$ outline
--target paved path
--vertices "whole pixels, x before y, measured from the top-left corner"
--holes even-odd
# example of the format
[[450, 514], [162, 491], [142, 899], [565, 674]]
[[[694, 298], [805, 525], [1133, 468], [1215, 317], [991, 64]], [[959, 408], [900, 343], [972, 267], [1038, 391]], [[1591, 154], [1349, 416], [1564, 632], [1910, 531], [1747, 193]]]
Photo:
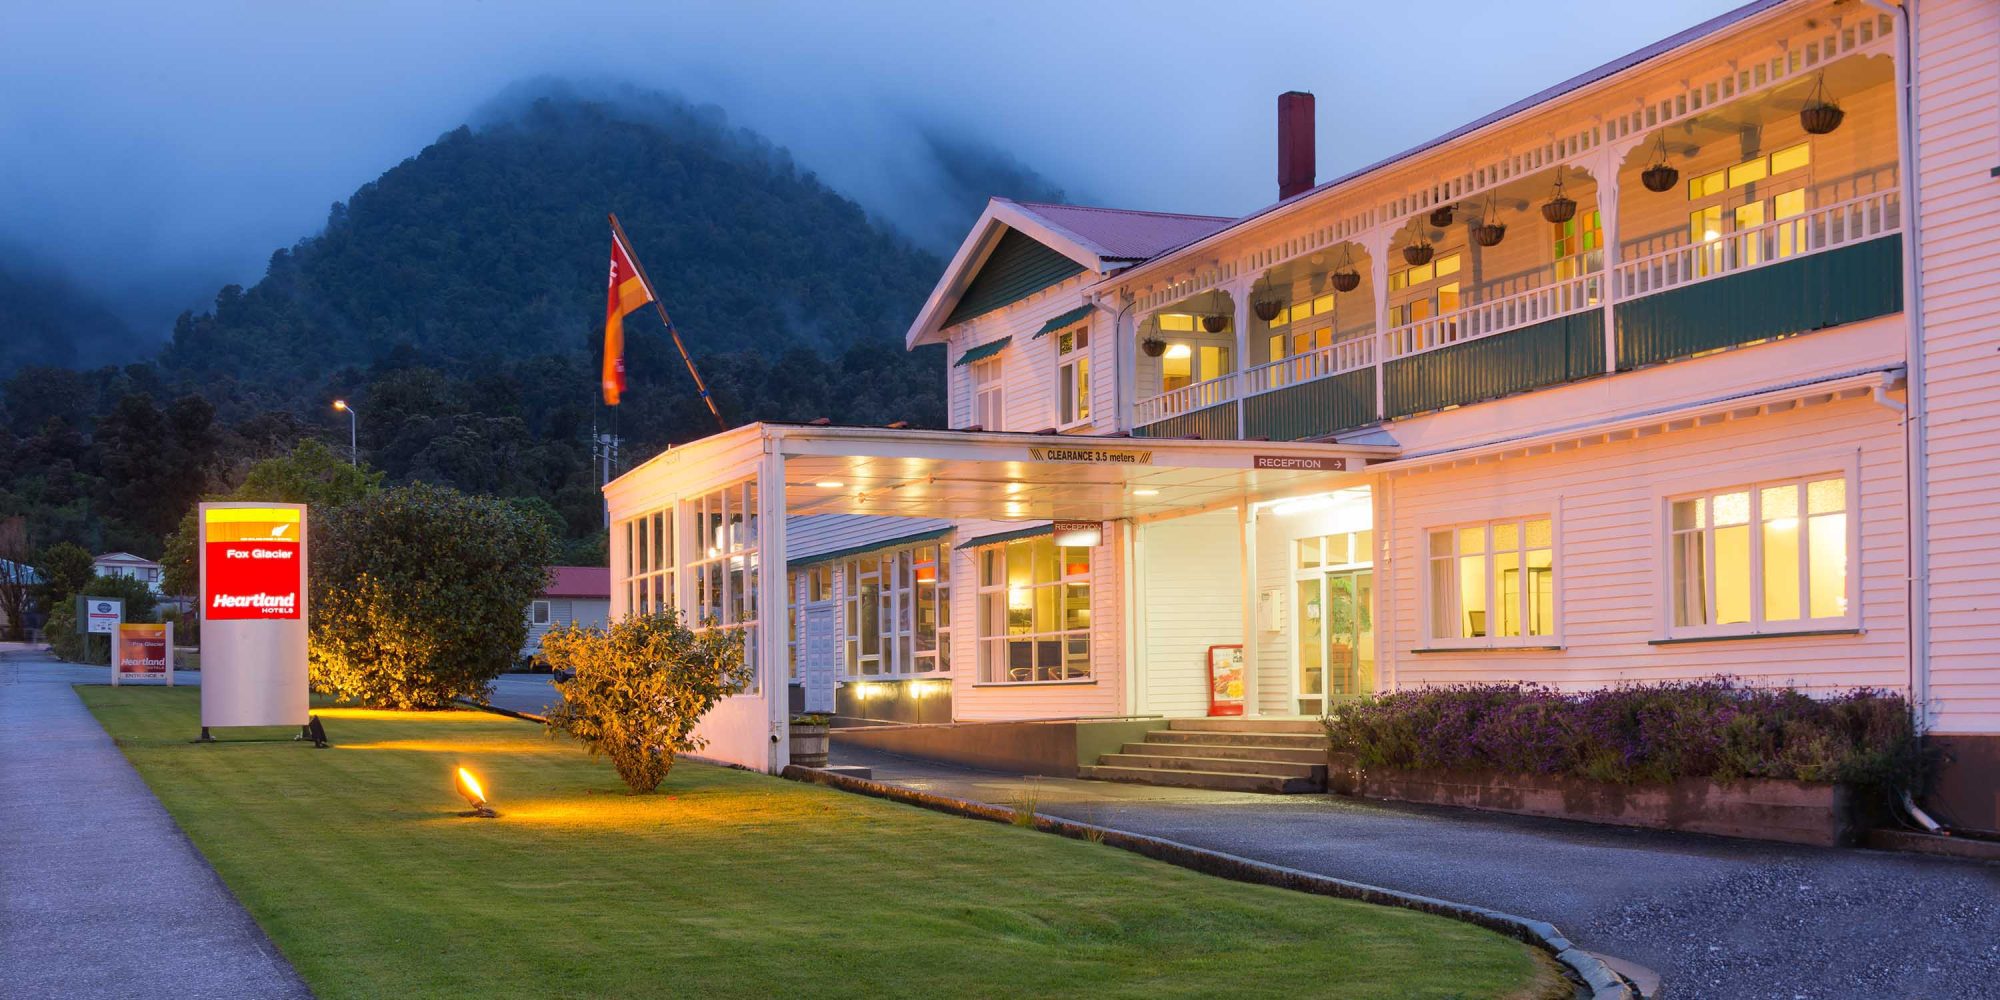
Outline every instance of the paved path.
[[183, 834], [73, 692], [71, 683], [106, 681], [107, 669], [64, 666], [19, 646], [0, 644], [0, 998], [172, 997], [271, 1000], [311, 997], [311, 993]]
[[1320, 795], [1270, 796], [1043, 778], [978, 771], [845, 747], [835, 736], [833, 762], [874, 767], [876, 779], [989, 803], [1019, 805], [1031, 791], [1039, 811], [1344, 878], [1549, 920], [1586, 949], [1660, 972], [1663, 997], [1796, 1000], [2000, 997], [2000, 866], [1862, 850], [1825, 850], [1425, 807], [1372, 804]]

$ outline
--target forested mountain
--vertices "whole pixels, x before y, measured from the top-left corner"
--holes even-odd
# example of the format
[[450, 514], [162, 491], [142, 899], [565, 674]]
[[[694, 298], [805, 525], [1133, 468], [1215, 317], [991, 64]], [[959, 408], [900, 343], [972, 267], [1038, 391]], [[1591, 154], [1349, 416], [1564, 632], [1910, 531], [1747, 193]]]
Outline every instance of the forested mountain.
[[[23, 367], [0, 385], [0, 518], [24, 514], [38, 543], [66, 540], [151, 554], [194, 496], [229, 487], [248, 464], [312, 435], [344, 448], [348, 417], [329, 408], [335, 397], [354, 402], [362, 457], [397, 481], [422, 480], [543, 502], [578, 558], [591, 557], [601, 519], [588, 435], [614, 418], [597, 403], [597, 374], [609, 237], [605, 213], [616, 211], [729, 421], [826, 417], [845, 422], [943, 423], [944, 361], [937, 348], [905, 353], [900, 338], [943, 265], [752, 133], [730, 127], [720, 112], [655, 95], [630, 106], [559, 96], [516, 102], [510, 112], [451, 132], [332, 208], [324, 231], [274, 254], [260, 283], [222, 288], [211, 312], [182, 315], [157, 362], [82, 372]], [[630, 390], [615, 417], [627, 464], [715, 429], [657, 319], [649, 310], [627, 321]], [[1011, 161], [991, 169], [1017, 182], [1046, 184]], [[70, 359], [28, 348], [42, 365]]]
[[37, 265], [29, 249], [0, 244], [0, 377], [28, 365], [72, 367], [102, 364], [132, 347], [136, 335], [95, 296], [45, 267]]

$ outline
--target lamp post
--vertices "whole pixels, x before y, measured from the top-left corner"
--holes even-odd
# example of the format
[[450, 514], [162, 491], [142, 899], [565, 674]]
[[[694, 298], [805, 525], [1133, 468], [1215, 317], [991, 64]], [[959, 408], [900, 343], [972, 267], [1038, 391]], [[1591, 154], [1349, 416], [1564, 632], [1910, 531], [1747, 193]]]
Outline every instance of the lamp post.
[[350, 418], [350, 465], [358, 467], [358, 434], [357, 430], [358, 422], [356, 411], [343, 399], [336, 399], [333, 404], [333, 408], [337, 411], [345, 412]]

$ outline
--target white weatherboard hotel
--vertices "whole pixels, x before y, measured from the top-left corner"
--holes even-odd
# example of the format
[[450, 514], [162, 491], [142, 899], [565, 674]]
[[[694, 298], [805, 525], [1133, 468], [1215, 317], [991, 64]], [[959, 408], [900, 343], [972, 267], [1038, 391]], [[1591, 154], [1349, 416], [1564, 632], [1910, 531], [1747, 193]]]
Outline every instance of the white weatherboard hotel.
[[1336, 699], [1424, 685], [1521, 680], [1574, 689], [1725, 674], [1818, 692], [1868, 686], [1907, 693], [1951, 761], [1931, 805], [1962, 827], [2000, 825], [2000, 138], [2000, 5], [1987, 0], [1762, 0], [1352, 174], [1314, 185], [1311, 96], [1279, 98], [1279, 202], [1240, 219], [992, 201], [907, 332], [909, 345], [947, 344], [951, 431], [757, 424], [664, 452], [610, 484], [614, 615], [675, 605], [747, 632], [759, 682], [705, 720], [710, 755], [763, 770], [782, 768], [792, 710], [834, 710], [846, 723], [923, 723], [869, 733], [905, 750], [1108, 777], [1185, 781], [1256, 768], [1242, 759], [1160, 768], [1116, 750], [1140, 730], [1210, 713], [1210, 647], [1242, 647], [1244, 728], [1293, 731]]

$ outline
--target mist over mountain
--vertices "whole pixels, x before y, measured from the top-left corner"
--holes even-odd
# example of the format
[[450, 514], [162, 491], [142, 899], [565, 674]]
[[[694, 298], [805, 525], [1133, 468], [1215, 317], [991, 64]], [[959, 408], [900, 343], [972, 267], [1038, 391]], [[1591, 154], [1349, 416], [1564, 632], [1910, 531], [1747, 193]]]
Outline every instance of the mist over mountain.
[[23, 246], [0, 245], [0, 376], [30, 364], [78, 368], [106, 364], [151, 351], [149, 347], [97, 294], [80, 286]]
[[[102, 328], [92, 343], [115, 343], [123, 327], [86, 293], [52, 280], [0, 285], [37, 339], [9, 352], [0, 373], [0, 517], [23, 514], [36, 538], [157, 553], [159, 525], [176, 523], [187, 496], [230, 487], [250, 463], [310, 436], [346, 447], [348, 418], [329, 409], [335, 397], [355, 404], [362, 458], [398, 481], [425, 481], [537, 503], [581, 562], [601, 561], [601, 509], [589, 435], [617, 426], [628, 462], [715, 430], [678, 354], [651, 309], [627, 320], [629, 392], [614, 415], [597, 402], [609, 211], [617, 212], [730, 425], [763, 419], [942, 425], [945, 363], [940, 347], [905, 352], [901, 337], [944, 265], [900, 224], [830, 189], [781, 148], [732, 123], [722, 110], [648, 92], [596, 95], [543, 82], [500, 95], [471, 124], [450, 131], [330, 208], [324, 229], [274, 253], [260, 282], [222, 286], [210, 308], [183, 313], [156, 361], [79, 371], [45, 366], [103, 361], [102, 354], [58, 352], [62, 335]], [[934, 228], [954, 243], [985, 201], [969, 192], [991, 182], [1028, 198], [1060, 195], [1022, 164], [938, 132], [912, 170], [935, 179], [920, 199], [935, 206]]]

